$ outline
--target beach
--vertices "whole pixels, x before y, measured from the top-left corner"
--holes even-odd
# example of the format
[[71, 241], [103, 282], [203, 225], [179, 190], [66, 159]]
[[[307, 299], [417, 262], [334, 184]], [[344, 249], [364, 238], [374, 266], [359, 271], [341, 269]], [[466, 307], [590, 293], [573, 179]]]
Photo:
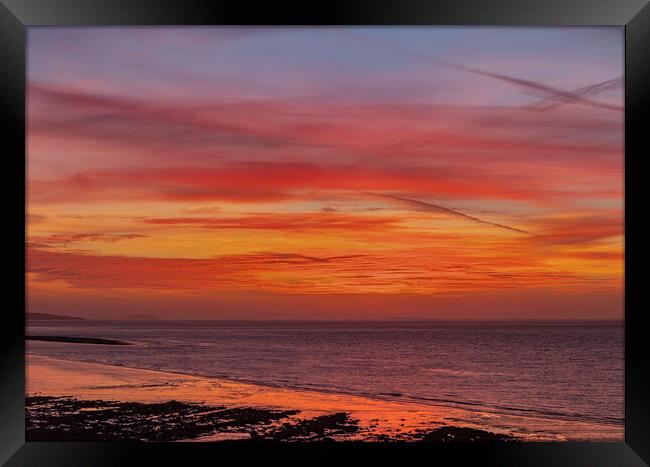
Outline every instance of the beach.
[[[283, 441], [320, 440], [412, 441], [424, 440], [447, 441], [534, 441], [578, 439], [594, 431], [594, 426], [586, 427], [583, 423], [557, 420], [555, 429], [541, 433], [532, 429], [536, 422], [530, 417], [515, 417], [423, 404], [396, 402], [349, 395], [271, 387], [192, 375], [62, 359], [34, 354], [27, 354], [27, 438], [32, 441], [75, 439], [79, 440], [128, 439], [154, 441], [211, 441], [258, 438]], [[601, 426], [599, 440], [615, 440], [622, 435], [622, 428]], [[94, 345], [56, 343], [51, 345]]]

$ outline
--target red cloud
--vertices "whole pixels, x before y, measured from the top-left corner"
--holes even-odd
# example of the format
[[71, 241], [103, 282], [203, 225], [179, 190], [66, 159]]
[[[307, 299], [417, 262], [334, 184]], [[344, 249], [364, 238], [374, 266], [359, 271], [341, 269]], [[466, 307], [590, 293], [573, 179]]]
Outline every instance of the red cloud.
[[[187, 200], [226, 200], [242, 202], [277, 201], [295, 198], [322, 190], [377, 191], [399, 193], [404, 192], [441, 199], [470, 198], [522, 200], [544, 203], [552, 202], [555, 197], [566, 196], [566, 192], [551, 179], [543, 176], [543, 172], [514, 174], [510, 173], [499, 174], [480, 167], [400, 167], [361, 165], [345, 168], [302, 163], [275, 163], [248, 162], [227, 164], [220, 167], [178, 167], [166, 169], [129, 169], [86, 172], [58, 180], [30, 180], [29, 187], [30, 202], [39, 203], [86, 202], [134, 199]], [[613, 197], [621, 194], [604, 183], [586, 190], [570, 192], [572, 197], [589, 196]]]
[[175, 161], [181, 156], [198, 155], [216, 157], [280, 160], [290, 154], [317, 154], [318, 158], [347, 157], [352, 162], [361, 158], [427, 157], [470, 165], [481, 162], [484, 156], [520, 161], [524, 153], [527, 161], [545, 162], [549, 156], [557, 157], [572, 167], [576, 156], [599, 156], [599, 165], [620, 163], [622, 151], [622, 120], [621, 116], [594, 115], [590, 109], [571, 108], [540, 114], [514, 108], [485, 108], [380, 104], [336, 105], [323, 99], [304, 99], [207, 103], [177, 102], [164, 104], [112, 96], [83, 93], [73, 88], [61, 89], [32, 84], [29, 89], [29, 144], [36, 145], [41, 137], [56, 138], [58, 146], [83, 147], [83, 141], [100, 142], [110, 149], [111, 158], [125, 152], [125, 159], [146, 155], [157, 163]]
[[[85, 93], [73, 88], [55, 88], [31, 84], [29, 91], [30, 203], [50, 203], [143, 200], [264, 202], [288, 200], [321, 190], [358, 190], [386, 192], [420, 199], [490, 199], [526, 201], [542, 205], [553, 204], [568, 197], [615, 198], [622, 196], [622, 118], [568, 106], [541, 113], [513, 108], [483, 108], [404, 104], [333, 104], [322, 99], [305, 99], [228, 102], [147, 102], [129, 98]], [[65, 162], [54, 167], [40, 154], [48, 154], [53, 146]], [[101, 159], [103, 170], [97, 168], [86, 152]], [[78, 169], [81, 161], [93, 169]]]

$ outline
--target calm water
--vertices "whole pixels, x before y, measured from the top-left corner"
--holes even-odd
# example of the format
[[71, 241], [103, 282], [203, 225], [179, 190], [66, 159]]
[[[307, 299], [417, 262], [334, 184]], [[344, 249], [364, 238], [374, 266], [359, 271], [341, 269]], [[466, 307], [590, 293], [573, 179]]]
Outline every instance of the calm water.
[[512, 324], [413, 322], [113, 322], [44, 322], [30, 327], [29, 334], [103, 337], [124, 340], [139, 344], [131, 346], [75, 345], [29, 341], [28, 348], [30, 352], [71, 359], [210, 376], [258, 384], [369, 396], [375, 398], [453, 406], [501, 414], [530, 416], [618, 425], [623, 425], [624, 368], [623, 323]]

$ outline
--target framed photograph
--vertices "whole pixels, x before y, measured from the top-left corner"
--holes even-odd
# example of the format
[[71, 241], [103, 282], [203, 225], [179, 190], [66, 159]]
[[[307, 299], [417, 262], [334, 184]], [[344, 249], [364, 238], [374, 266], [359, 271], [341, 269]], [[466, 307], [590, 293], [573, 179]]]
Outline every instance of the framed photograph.
[[293, 6], [191, 1], [3, 0], [0, 7], [4, 160], [6, 306], [2, 328], [2, 461], [8, 466], [169, 465], [212, 465], [216, 462], [262, 465], [436, 461], [464, 465], [643, 466], [650, 462], [650, 384], [646, 279], [649, 233], [643, 222], [647, 209], [647, 116], [650, 105], [650, 9], [645, 0], [537, 2], [531, 0], [477, 1], [356, 1]]

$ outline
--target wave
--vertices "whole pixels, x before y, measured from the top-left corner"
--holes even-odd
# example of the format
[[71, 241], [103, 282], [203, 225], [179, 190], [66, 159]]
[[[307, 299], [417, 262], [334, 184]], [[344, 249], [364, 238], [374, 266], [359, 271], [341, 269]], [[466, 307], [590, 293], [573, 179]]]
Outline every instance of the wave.
[[437, 375], [456, 376], [464, 377], [469, 376], [471, 377], [476, 376], [506, 376], [505, 373], [498, 372], [494, 372], [462, 370], [457, 370], [442, 368], [422, 368], [421, 371], [428, 373], [439, 374]]

